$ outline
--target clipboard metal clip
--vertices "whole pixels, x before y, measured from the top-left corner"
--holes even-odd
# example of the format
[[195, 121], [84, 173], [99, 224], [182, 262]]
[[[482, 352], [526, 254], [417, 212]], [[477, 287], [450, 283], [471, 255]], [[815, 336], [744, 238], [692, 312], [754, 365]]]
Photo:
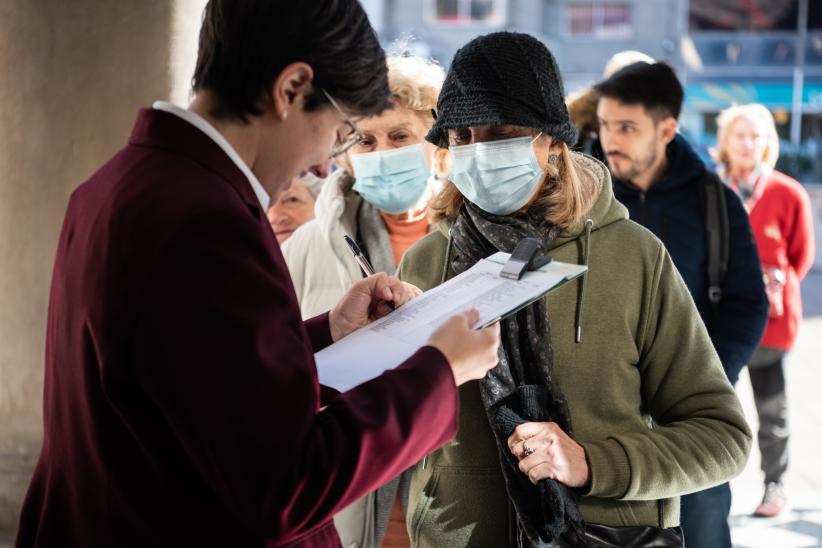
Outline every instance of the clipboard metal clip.
[[520, 240], [506, 263], [500, 272], [500, 276], [507, 279], [516, 280], [520, 280], [525, 272], [538, 269], [550, 263], [552, 259], [550, 256], [538, 256], [541, 246], [540, 242], [534, 238], [527, 237]]

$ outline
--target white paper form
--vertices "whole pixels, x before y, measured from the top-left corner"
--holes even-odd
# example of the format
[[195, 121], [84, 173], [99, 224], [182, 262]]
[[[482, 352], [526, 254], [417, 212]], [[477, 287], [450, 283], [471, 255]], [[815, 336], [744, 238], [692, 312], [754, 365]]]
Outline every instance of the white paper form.
[[428, 341], [432, 332], [450, 317], [471, 308], [477, 308], [480, 314], [479, 325], [486, 325], [533, 301], [553, 288], [584, 273], [587, 267], [564, 263], [552, 262], [537, 271], [528, 272], [518, 281], [502, 278], [498, 274], [510, 255], [498, 253], [486, 259], [481, 260], [470, 269], [425, 293], [382, 318], [359, 330], [319, 352], [315, 356], [320, 383], [343, 392], [379, 375], [384, 371], [398, 366]]

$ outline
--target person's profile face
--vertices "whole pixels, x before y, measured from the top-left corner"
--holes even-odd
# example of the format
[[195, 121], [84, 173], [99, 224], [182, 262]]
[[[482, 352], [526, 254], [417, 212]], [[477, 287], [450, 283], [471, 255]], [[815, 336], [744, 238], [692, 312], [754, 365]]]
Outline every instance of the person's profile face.
[[727, 146], [726, 153], [731, 167], [751, 170], [763, 159], [766, 147], [765, 135], [752, 120], [744, 116], [740, 116], [733, 121], [728, 130]]
[[252, 169], [272, 197], [278, 196], [290, 183], [293, 179], [309, 172], [321, 178], [325, 178], [329, 175], [332, 162], [331, 154], [338, 147], [340, 142], [345, 142], [354, 133], [350, 124], [351, 120], [358, 120], [353, 116], [345, 116], [330, 105], [324, 104], [318, 108], [308, 111], [304, 109], [306, 96], [302, 93], [295, 95], [285, 119], [277, 116], [273, 108], [263, 115], [264, 120], [259, 147], [264, 153], [259, 154]]
[[289, 238], [298, 227], [314, 218], [314, 211], [315, 199], [300, 178], [294, 180], [288, 188], [280, 193], [272, 203], [267, 212], [267, 218], [280, 245]]
[[600, 141], [611, 171], [615, 177], [625, 180], [632, 180], [655, 166], [661, 150], [668, 144], [663, 137], [661, 125], [646, 110], [642, 104], [626, 104], [610, 97], [601, 97], [598, 103], [597, 114]]

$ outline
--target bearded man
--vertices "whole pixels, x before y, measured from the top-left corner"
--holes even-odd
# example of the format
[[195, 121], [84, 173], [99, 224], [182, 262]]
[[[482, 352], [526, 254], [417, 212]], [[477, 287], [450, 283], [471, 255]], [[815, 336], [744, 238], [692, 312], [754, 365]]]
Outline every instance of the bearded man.
[[[594, 87], [599, 97], [597, 108], [600, 143], [613, 178], [614, 194], [629, 210], [630, 218], [648, 228], [664, 243], [695, 302], [730, 382], [734, 384], [760, 340], [767, 321], [768, 307], [758, 255], [744, 207], [732, 189], [723, 185], [714, 173], [710, 171], [677, 129], [684, 93], [674, 71], [667, 64], [641, 62], [625, 67]], [[682, 527], [689, 546], [731, 547], [728, 519], [731, 502], [730, 487], [726, 483], [682, 497]], [[712, 280], [710, 263], [717, 258], [708, 251], [711, 243], [706, 222], [708, 193], [713, 191], [716, 198], [712, 206], [726, 211], [723, 231], [727, 240], [727, 252], [721, 261], [724, 272], [719, 281]]]

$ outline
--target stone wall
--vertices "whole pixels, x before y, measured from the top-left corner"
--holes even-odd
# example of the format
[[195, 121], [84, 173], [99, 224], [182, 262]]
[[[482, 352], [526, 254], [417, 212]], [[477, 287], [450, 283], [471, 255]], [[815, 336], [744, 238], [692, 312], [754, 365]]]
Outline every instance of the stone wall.
[[125, 143], [138, 108], [171, 95], [170, 50], [176, 3], [170, 0], [1, 0], [0, 11], [0, 543], [14, 538], [20, 505], [40, 449], [44, 336], [51, 268], [68, 195]]

